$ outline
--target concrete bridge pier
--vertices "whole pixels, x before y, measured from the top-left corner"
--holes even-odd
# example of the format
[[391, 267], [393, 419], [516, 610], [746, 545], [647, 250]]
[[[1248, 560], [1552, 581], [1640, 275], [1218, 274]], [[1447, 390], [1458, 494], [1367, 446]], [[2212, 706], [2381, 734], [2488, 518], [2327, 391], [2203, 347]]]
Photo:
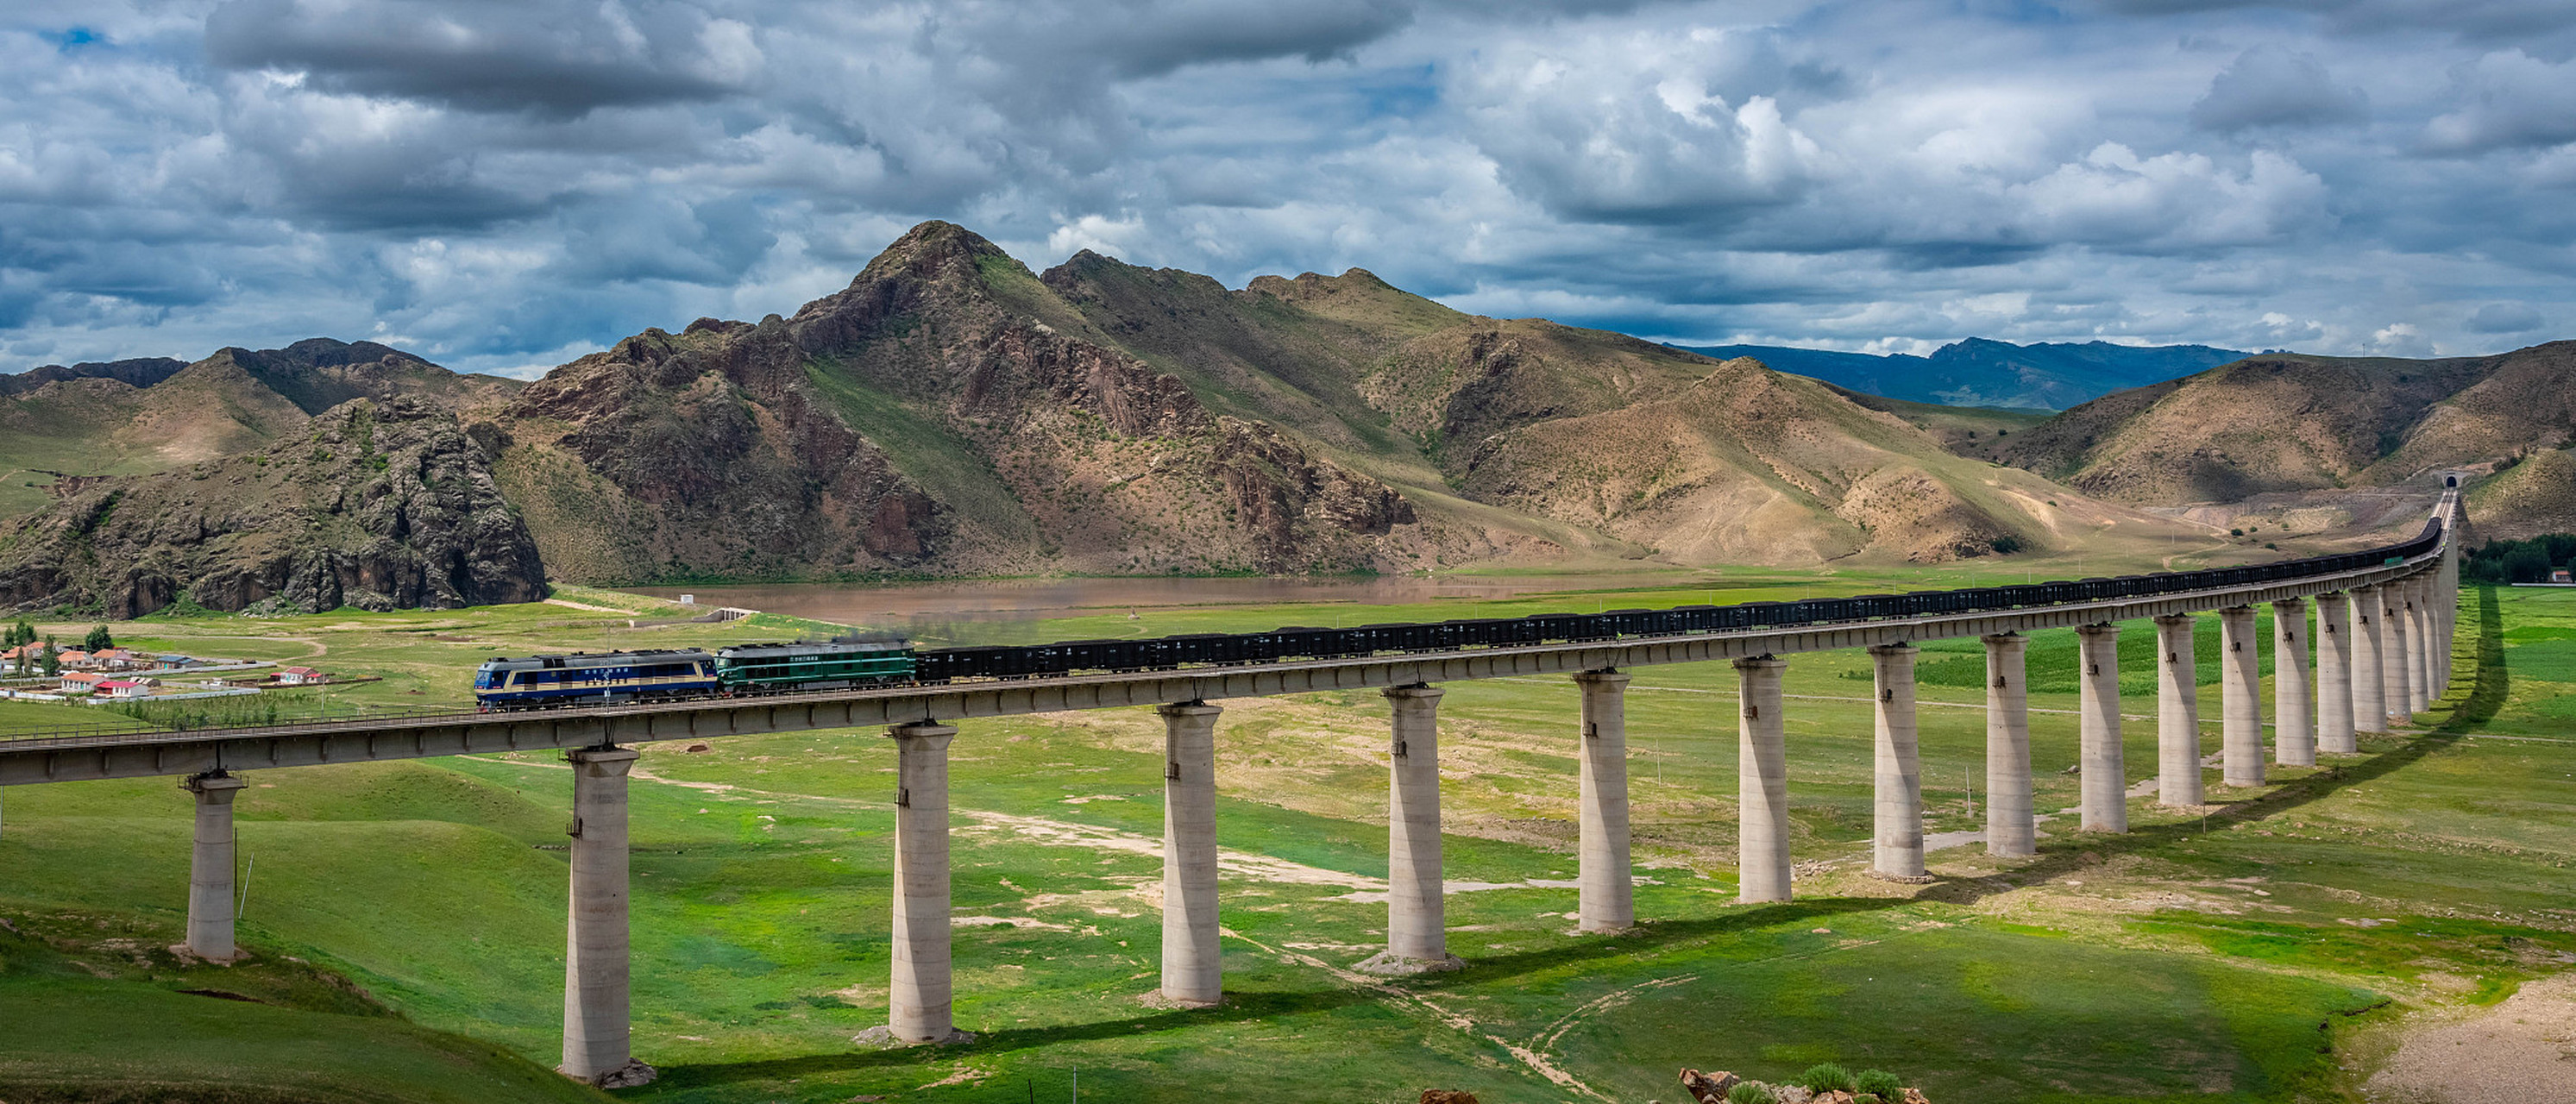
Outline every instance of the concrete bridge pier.
[[2127, 832], [2125, 768], [2119, 693], [2116, 623], [2078, 626], [2080, 808], [2082, 830], [2118, 833]]
[[1615, 933], [1635, 925], [1624, 707], [1624, 690], [1631, 677], [1614, 669], [1580, 672], [1573, 677], [1580, 689], [1578, 931]]
[[2433, 702], [2447, 697], [2450, 660], [2455, 641], [2452, 615], [2457, 593], [2444, 568], [2429, 585], [2431, 594], [2428, 612], [2432, 638], [2429, 650], [2430, 665], [2428, 696]]
[[2355, 586], [2349, 593], [2353, 634], [2351, 674], [2353, 724], [2357, 733], [2385, 733], [2388, 729], [2383, 662], [2382, 607], [2380, 591], [2377, 586]]
[[2228, 786], [2249, 787], [2262, 785], [2266, 778], [2261, 709], [2258, 636], [2256, 612], [2247, 605], [2220, 610], [2222, 661], [2222, 780]]
[[2428, 578], [2426, 610], [2428, 626], [2427, 667], [2427, 708], [2447, 695], [2450, 657], [2454, 641], [2449, 609], [2456, 603], [2455, 594], [2447, 577], [2447, 563]]
[[233, 803], [246, 784], [242, 779], [217, 771], [190, 777], [182, 784], [196, 796], [188, 915], [185, 946], [190, 952], [210, 961], [231, 962], [240, 956], [235, 941], [235, 884], [236, 852]]
[[1871, 647], [1876, 695], [1874, 839], [1873, 872], [1883, 876], [1908, 879], [1925, 877], [1925, 854], [1916, 695], [1915, 664], [1920, 649], [1904, 644]]
[[2203, 803], [2194, 620], [2188, 615], [2169, 615], [2154, 618], [2158, 637], [2158, 687], [2159, 804], [2169, 807], [2191, 808]]
[[2027, 638], [2015, 632], [1983, 636], [1987, 661], [1987, 725], [1986, 782], [1988, 793], [1986, 840], [1988, 854], [2005, 857], [2027, 857], [2035, 854], [2035, 826], [2029, 758], [2027, 691], [2024, 679]]
[[574, 775], [573, 814], [568, 855], [570, 871], [565, 979], [565, 1011], [560, 1072], [575, 1079], [610, 1088], [633, 1087], [653, 1080], [656, 1070], [632, 1057], [630, 1032], [629, 773], [640, 753], [630, 748], [607, 746], [566, 751]]
[[1790, 830], [1786, 789], [1785, 742], [1782, 684], [1786, 661], [1767, 655], [1734, 660], [1740, 689], [1739, 755], [1739, 901], [1749, 903], [1791, 900]]
[[1193, 1007], [1213, 1006], [1222, 999], [1218, 851], [1215, 823], [1215, 727], [1222, 709], [1199, 701], [1159, 706], [1166, 725], [1166, 806], [1164, 852], [1161, 997], [1172, 1004]]
[[2457, 644], [2457, 624], [2459, 613], [2458, 567], [2455, 559], [2445, 558], [2443, 593], [2440, 607], [2442, 622], [2441, 637], [2444, 643], [2437, 653], [2441, 660], [2441, 674], [2436, 683], [2446, 692], [2454, 674]]
[[2348, 595], [2338, 592], [2317, 594], [2315, 640], [2317, 644], [2316, 747], [2317, 752], [2347, 754], [2355, 752], [2354, 669], [2357, 638], [2353, 631], [2352, 604]]
[[1459, 969], [1465, 964], [1446, 950], [1438, 749], [1437, 707], [1443, 691], [1424, 684], [1384, 688], [1391, 705], [1388, 948], [1355, 968], [1378, 974], [1400, 974]]
[[2429, 711], [2436, 696], [2433, 668], [2437, 649], [2432, 615], [2433, 577], [2429, 575], [2420, 575], [2409, 581], [2410, 637], [2414, 645], [2412, 654], [2415, 661], [2409, 668], [2409, 687], [2412, 709], [2418, 713]]
[[2391, 727], [2411, 723], [2413, 712], [2409, 698], [2407, 670], [2412, 661], [2410, 650], [2412, 644], [2407, 626], [2406, 603], [2402, 581], [2381, 586], [2382, 615], [2379, 622], [2382, 646], [2381, 667], [2383, 682], [2382, 700], [2386, 720]]
[[958, 730], [952, 726], [924, 722], [892, 726], [886, 734], [897, 745], [897, 798], [892, 907], [892, 943], [888, 1030], [895, 1040], [908, 1043], [946, 1042], [967, 1037], [954, 1027], [951, 939], [950, 813], [947, 752]]
[[2314, 766], [2316, 750], [2316, 718], [2312, 708], [2308, 647], [2302, 636], [2307, 623], [2305, 602], [2297, 598], [2274, 601], [2275, 703], [2275, 761], [2285, 766]]

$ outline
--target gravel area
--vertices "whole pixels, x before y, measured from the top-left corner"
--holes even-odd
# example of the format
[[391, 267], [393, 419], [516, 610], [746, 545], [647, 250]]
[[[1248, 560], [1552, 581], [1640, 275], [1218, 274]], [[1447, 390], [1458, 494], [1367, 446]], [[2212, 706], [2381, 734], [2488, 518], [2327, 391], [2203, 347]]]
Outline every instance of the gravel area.
[[2519, 1104], [2576, 1098], [2576, 1008], [2576, 973], [2563, 973], [2525, 984], [2507, 1001], [2466, 1018], [2412, 1030], [2384, 1069], [2371, 1077], [2364, 1090], [2373, 1104]]

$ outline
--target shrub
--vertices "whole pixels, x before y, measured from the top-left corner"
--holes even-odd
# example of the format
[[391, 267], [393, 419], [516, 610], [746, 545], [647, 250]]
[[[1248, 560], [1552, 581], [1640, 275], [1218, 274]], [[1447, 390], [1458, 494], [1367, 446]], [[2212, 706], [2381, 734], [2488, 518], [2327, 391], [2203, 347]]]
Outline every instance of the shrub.
[[1730, 1089], [1727, 1095], [1727, 1104], [1775, 1104], [1775, 1098], [1767, 1086], [1757, 1082], [1745, 1081], [1737, 1084]]
[[1834, 1063], [1821, 1063], [1811, 1067], [1799, 1075], [1793, 1082], [1817, 1094], [1835, 1090], [1850, 1091], [1854, 1086], [1853, 1076], [1846, 1068]]
[[1872, 1069], [1862, 1071], [1855, 1079], [1858, 1092], [1877, 1095], [1882, 1101], [1893, 1102], [1901, 1096], [1902, 1086], [1898, 1076], [1883, 1070]]

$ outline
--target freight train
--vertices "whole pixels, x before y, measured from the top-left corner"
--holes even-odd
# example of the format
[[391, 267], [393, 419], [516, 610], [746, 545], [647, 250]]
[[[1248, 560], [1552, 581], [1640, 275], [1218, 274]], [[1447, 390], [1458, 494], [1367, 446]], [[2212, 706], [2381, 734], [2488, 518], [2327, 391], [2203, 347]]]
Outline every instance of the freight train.
[[2403, 561], [2436, 550], [2442, 537], [2439, 523], [2429, 523], [2420, 535], [2404, 543], [2372, 550], [2239, 567], [1954, 590], [1718, 605], [1327, 628], [1291, 627], [1242, 634], [1206, 633], [1143, 639], [1065, 641], [1051, 644], [920, 649], [901, 639], [727, 646], [710, 653], [696, 648], [488, 659], [475, 673], [477, 708], [488, 711], [1053, 676], [1085, 671], [1120, 672], [1651, 637], [1995, 611], [2092, 601], [2124, 599], [2327, 575]]

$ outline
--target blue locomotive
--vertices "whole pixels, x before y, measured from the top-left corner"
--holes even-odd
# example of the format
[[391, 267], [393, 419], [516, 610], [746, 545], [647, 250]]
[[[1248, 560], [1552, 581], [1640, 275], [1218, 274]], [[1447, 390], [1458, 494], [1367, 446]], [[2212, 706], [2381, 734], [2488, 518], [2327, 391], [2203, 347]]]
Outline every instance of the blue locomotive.
[[478, 666], [474, 684], [478, 708], [486, 711], [537, 708], [568, 705], [606, 705], [648, 700], [713, 696], [721, 687], [713, 657], [703, 650], [693, 649], [628, 651], [490, 659]]

